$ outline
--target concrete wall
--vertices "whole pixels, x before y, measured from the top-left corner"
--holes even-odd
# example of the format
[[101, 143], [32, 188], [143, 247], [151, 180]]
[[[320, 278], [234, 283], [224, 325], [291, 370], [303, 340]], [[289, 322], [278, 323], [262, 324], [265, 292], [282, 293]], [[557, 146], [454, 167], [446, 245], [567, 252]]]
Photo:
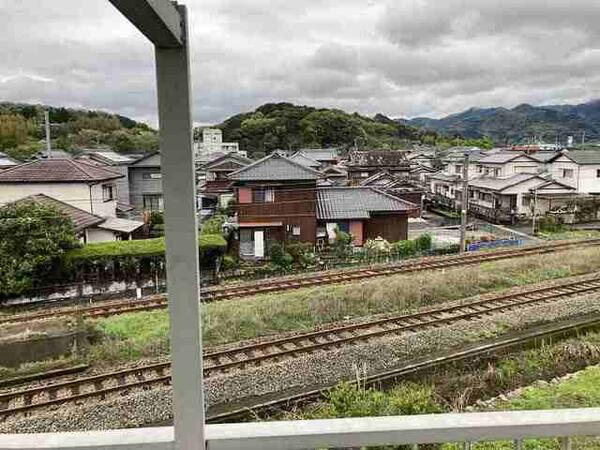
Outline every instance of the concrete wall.
[[90, 228], [86, 230], [86, 239], [87, 243], [113, 241], [118, 240], [114, 232], [109, 230], [106, 230], [98, 228]]
[[73, 351], [86, 345], [86, 332], [65, 332], [37, 336], [30, 338], [0, 343], [0, 366], [9, 367], [17, 367], [21, 364], [34, 361], [40, 361], [53, 358], [72, 353]]

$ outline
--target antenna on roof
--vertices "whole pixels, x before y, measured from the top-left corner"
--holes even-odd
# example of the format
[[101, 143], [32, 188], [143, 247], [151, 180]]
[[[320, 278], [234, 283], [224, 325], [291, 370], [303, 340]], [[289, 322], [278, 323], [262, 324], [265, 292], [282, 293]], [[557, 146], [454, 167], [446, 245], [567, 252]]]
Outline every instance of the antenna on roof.
[[51, 146], [50, 131], [50, 127], [49, 112], [50, 111], [46, 110], [44, 112], [45, 126], [46, 144], [46, 148], [47, 158], [51, 158]]

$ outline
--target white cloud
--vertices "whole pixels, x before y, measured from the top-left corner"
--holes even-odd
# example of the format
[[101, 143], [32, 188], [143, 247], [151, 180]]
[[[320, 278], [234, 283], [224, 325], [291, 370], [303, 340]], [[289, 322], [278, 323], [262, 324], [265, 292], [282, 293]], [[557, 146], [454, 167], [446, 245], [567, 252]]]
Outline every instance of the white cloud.
[[[199, 122], [217, 122], [236, 112], [250, 110], [267, 101], [289, 101], [373, 114], [379, 112], [392, 116], [443, 115], [474, 106], [512, 106], [521, 102], [544, 103], [577, 102], [600, 96], [600, 28], [596, 26], [600, 3], [594, 0], [395, 0], [374, 1], [300, 0], [294, 2], [265, 0], [187, 0], [192, 22], [192, 64], [195, 120]], [[156, 108], [153, 52], [150, 44], [105, 0], [67, 1], [26, 0], [0, 3], [0, 100], [35, 101], [53, 104], [106, 109], [156, 123]]]

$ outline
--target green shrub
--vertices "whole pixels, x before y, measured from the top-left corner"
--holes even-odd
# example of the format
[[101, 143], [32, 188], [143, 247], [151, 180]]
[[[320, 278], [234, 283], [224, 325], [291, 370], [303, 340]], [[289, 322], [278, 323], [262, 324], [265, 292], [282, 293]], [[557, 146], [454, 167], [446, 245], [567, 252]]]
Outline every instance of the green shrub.
[[408, 383], [399, 385], [387, 392], [380, 391], [372, 388], [366, 389], [355, 384], [341, 383], [326, 394], [326, 400], [314, 410], [308, 413], [308, 418], [338, 418], [396, 415], [411, 415], [437, 413], [441, 412], [442, 408], [436, 401], [434, 397], [435, 393], [432, 387], [414, 383]]
[[539, 219], [538, 224], [538, 231], [541, 232], [552, 233], [556, 233], [564, 231], [565, 227], [563, 223], [553, 216], [544, 216]]
[[152, 226], [159, 225], [163, 225], [164, 223], [164, 213], [161, 211], [152, 211], [150, 214], [149, 221], [149, 225]]
[[425, 252], [430, 250], [432, 246], [432, 236], [426, 233], [422, 234], [415, 239], [415, 244], [416, 250], [421, 252]]
[[352, 235], [343, 231], [336, 227], [335, 230], [335, 236], [334, 241], [332, 245], [333, 250], [337, 257], [341, 259], [347, 259], [351, 254], [353, 249], [352, 242]]
[[286, 251], [291, 255], [293, 259], [293, 263], [298, 265], [303, 268], [306, 268], [312, 266], [316, 263], [316, 257], [314, 251], [314, 245], [309, 242], [305, 242], [301, 243], [291, 243], [286, 246]]
[[363, 245], [363, 249], [367, 252], [368, 255], [372, 256], [373, 255], [388, 254], [392, 251], [392, 246], [387, 240], [383, 239], [376, 239], [374, 240], [369, 240]]
[[397, 256], [402, 257], [407, 257], [415, 255], [417, 251], [416, 241], [410, 240], [403, 241], [399, 241], [392, 244], [393, 246], [392, 250]]
[[232, 270], [236, 269], [239, 265], [238, 260], [232, 256], [228, 255], [225, 255], [221, 263], [221, 270], [225, 271]]
[[282, 245], [278, 242], [273, 242], [269, 247], [268, 252], [271, 262], [271, 264], [280, 269], [285, 270], [289, 269], [293, 262], [293, 258], [290, 254], [285, 252]]
[[201, 235], [222, 235], [223, 231], [223, 225], [225, 221], [225, 216], [216, 215], [208, 219], [202, 223], [201, 230]]

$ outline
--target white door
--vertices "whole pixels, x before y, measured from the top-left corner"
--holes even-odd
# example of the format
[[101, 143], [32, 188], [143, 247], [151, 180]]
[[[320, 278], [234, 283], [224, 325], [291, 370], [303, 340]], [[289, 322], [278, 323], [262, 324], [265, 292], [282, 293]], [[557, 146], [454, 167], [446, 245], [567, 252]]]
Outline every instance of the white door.
[[254, 231], [254, 256], [258, 258], [263, 258], [264, 256], [264, 231], [262, 230], [258, 230]]

